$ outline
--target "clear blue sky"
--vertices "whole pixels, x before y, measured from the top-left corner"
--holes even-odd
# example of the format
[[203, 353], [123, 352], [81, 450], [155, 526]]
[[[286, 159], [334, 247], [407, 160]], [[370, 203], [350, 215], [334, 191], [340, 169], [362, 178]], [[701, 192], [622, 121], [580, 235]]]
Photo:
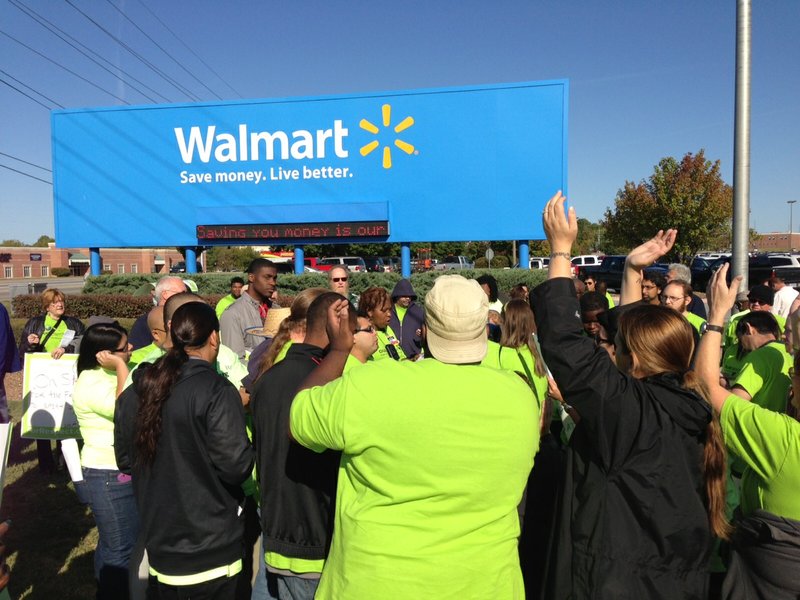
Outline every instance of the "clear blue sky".
[[[659, 159], [705, 148], [707, 158], [721, 160], [724, 179], [732, 184], [735, 56], [735, 0], [613, 1], [480, 1], [466, 0], [257, 2], [196, 0], [69, 0], [72, 4], [201, 100], [321, 95], [566, 78], [570, 81], [568, 164], [569, 197], [581, 217], [598, 221], [626, 180], [646, 179]], [[0, 0], [0, 78], [53, 107], [12, 77], [66, 108], [122, 105], [122, 101], [67, 72], [7, 37], [11, 36], [133, 105], [153, 102], [103, 70], [14, 7], [27, 6], [155, 91], [142, 90], [159, 102], [185, 102], [191, 99], [137, 60], [65, 0]], [[762, 232], [789, 229], [789, 200], [800, 200], [800, 1], [753, 2], [751, 226]], [[28, 243], [54, 230], [51, 186], [0, 167], [0, 239], [16, 238]], [[49, 111], [0, 82], [0, 152], [45, 167], [51, 167]], [[0, 163], [49, 181], [52, 174], [0, 154]], [[154, 18], [153, 13], [221, 77], [216, 76]], [[183, 70], [124, 17], [129, 17], [187, 70]], [[795, 231], [800, 229], [800, 203], [794, 215]]]

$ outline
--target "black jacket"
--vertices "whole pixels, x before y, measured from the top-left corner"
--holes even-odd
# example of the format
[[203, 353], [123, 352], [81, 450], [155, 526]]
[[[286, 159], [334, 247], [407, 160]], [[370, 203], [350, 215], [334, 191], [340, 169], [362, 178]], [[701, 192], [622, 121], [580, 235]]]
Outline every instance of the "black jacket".
[[[244, 495], [240, 485], [252, 471], [254, 453], [245, 431], [245, 417], [238, 391], [205, 360], [190, 359], [183, 367], [168, 399], [162, 409], [162, 432], [157, 443], [156, 456], [152, 466], [146, 467], [137, 462], [134, 440], [139, 400], [135, 383], [127, 388], [120, 397], [115, 415], [115, 453], [120, 471], [131, 473], [140, 517], [140, 528], [152, 567], [160, 572], [175, 575], [192, 574], [229, 564], [242, 557], [244, 526], [239, 514]], [[136, 382], [150, 365], [146, 363], [139, 367]]]
[[[393, 304], [389, 324], [398, 339], [406, 357], [411, 358], [419, 354], [422, 346], [421, 335], [417, 333], [421, 328], [424, 321], [424, 309], [419, 305], [415, 303], [417, 297], [410, 282], [405, 279], [401, 279], [394, 288], [391, 295]], [[394, 301], [400, 296], [409, 296], [413, 299], [407, 311], [401, 324]]]
[[[41, 315], [29, 319], [26, 323], [21, 334], [19, 351], [22, 355], [32, 350], [27, 338], [31, 334], [38, 334], [41, 343], [44, 331], [46, 315]], [[85, 332], [84, 324], [78, 318], [64, 315], [63, 319], [68, 329], [75, 331], [75, 338], [71, 344], [65, 348], [66, 352], [71, 353], [75, 353], [80, 338]]]
[[592, 598], [625, 599], [706, 599], [708, 583], [708, 564], [712, 539], [708, 522], [702, 471], [705, 431], [711, 417], [709, 406], [695, 394], [680, 387], [677, 379], [665, 375], [638, 380], [619, 371], [607, 353], [582, 333], [579, 305], [569, 278], [550, 280], [534, 289], [532, 300], [543, 355], [566, 401], [582, 416], [567, 448], [567, 466], [556, 533], [551, 551], [544, 597], [555, 600]]
[[800, 578], [796, 570], [800, 564], [800, 521], [778, 516], [760, 509], [749, 516], [738, 520], [732, 542], [733, 549], [731, 561], [723, 586], [722, 597], [726, 600], [795, 600], [800, 597]]
[[313, 560], [323, 559], [327, 556], [333, 529], [335, 495], [340, 453], [328, 450], [320, 454], [289, 440], [289, 414], [293, 398], [301, 383], [323, 358], [323, 348], [297, 342], [291, 346], [285, 358], [263, 374], [255, 384], [251, 400], [254, 423], [254, 436], [261, 493], [261, 519], [265, 549], [285, 556]]

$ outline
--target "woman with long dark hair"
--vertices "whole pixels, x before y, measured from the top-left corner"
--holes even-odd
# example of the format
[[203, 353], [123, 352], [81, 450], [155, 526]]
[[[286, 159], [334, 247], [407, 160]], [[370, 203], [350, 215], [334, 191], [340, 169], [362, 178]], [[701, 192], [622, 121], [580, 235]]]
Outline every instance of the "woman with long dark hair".
[[[581, 415], [567, 449], [567, 471], [544, 597], [549, 599], [584, 598], [707, 598], [709, 582], [709, 565], [713, 536], [728, 537], [730, 527], [725, 517], [725, 453], [718, 422], [713, 416], [705, 388], [689, 369], [694, 347], [693, 327], [670, 308], [648, 305], [634, 306], [621, 314], [616, 342], [616, 366], [607, 352], [583, 334], [570, 269], [571, 248], [577, 234], [577, 218], [572, 207], [565, 219], [564, 198], [559, 192], [545, 205], [543, 223], [552, 250], [548, 281], [534, 289], [532, 300], [543, 356], [566, 402]], [[676, 231], [670, 230], [631, 252], [629, 257], [648, 258], [650, 263], [671, 249]]]
[[219, 323], [213, 309], [205, 303], [188, 303], [178, 308], [172, 316], [170, 331], [172, 347], [155, 365], [142, 365], [144, 370], [135, 382], [139, 405], [135, 423], [118, 422], [122, 435], [134, 441], [133, 474], [144, 542], [148, 555], [151, 575], [148, 594], [150, 598], [200, 597], [205, 598], [233, 598], [242, 566], [244, 526], [241, 511], [244, 496], [241, 485], [251, 472], [255, 455], [245, 432], [245, 417], [238, 391], [214, 369], [219, 347]]
[[114, 450], [114, 415], [117, 398], [123, 389], [128, 373], [127, 363], [130, 358], [131, 349], [125, 329], [115, 322], [92, 325], [86, 330], [80, 348], [77, 364], [78, 377], [73, 390], [73, 405], [84, 443], [81, 455], [83, 481], [75, 484], [83, 487], [98, 528], [98, 541], [94, 557], [95, 575], [98, 582], [97, 599], [123, 599], [128, 597], [128, 564], [138, 531], [138, 519], [131, 478], [118, 470]]
[[378, 349], [373, 356], [374, 360], [390, 358], [397, 360], [405, 359], [406, 357], [399, 340], [389, 324], [392, 305], [390, 296], [388, 291], [381, 287], [370, 287], [360, 295], [357, 316], [367, 318], [375, 329], [378, 339]]

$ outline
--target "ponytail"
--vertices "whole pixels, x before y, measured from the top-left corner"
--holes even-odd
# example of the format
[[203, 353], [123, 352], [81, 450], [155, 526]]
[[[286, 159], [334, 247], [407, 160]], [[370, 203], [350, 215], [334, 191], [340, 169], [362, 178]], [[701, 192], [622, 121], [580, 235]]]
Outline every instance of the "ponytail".
[[[718, 414], [712, 409], [712, 417], [706, 428], [703, 456], [703, 467], [709, 524], [712, 533], [717, 537], [724, 540], [729, 539], [733, 529], [727, 517], [726, 510], [727, 454], [723, 439]], [[684, 378], [685, 387], [695, 392], [706, 402], [709, 395], [705, 386], [697, 377], [693, 371], [689, 371]]]
[[733, 529], [726, 516], [726, 492], [727, 470], [726, 450], [722, 438], [722, 434], [718, 415], [715, 413], [707, 426], [704, 450], [704, 473], [708, 506], [710, 528], [716, 537], [726, 540], [730, 538]]
[[154, 462], [158, 443], [162, 431], [163, 409], [171, 394], [182, 369], [189, 359], [186, 348], [200, 348], [207, 342], [213, 332], [219, 330], [219, 323], [214, 310], [207, 304], [195, 301], [184, 304], [176, 309], [171, 319], [170, 336], [172, 347], [162, 358], [144, 372], [138, 382], [137, 392], [140, 398], [135, 439], [137, 463], [150, 467]]
[[158, 361], [144, 372], [139, 380], [137, 389], [140, 397], [140, 403], [137, 418], [137, 427], [135, 441], [137, 453], [137, 461], [143, 466], [151, 466], [154, 461], [158, 442], [162, 431], [162, 419], [163, 407], [170, 396], [174, 385], [184, 364], [188, 361], [188, 356], [183, 348], [172, 348]]

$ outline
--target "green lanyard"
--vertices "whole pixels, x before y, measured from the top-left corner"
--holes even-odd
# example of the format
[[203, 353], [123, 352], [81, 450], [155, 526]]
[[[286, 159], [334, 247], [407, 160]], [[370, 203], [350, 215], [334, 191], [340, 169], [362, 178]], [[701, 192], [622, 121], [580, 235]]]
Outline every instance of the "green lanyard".
[[[527, 382], [533, 393], [535, 397], [537, 402], [539, 402], [539, 397], [534, 383], [534, 379], [532, 374], [526, 362], [521, 354], [517, 348], [516, 352], [525, 372], [527, 378]], [[501, 353], [504, 346], [498, 346], [498, 363], [501, 364]]]

